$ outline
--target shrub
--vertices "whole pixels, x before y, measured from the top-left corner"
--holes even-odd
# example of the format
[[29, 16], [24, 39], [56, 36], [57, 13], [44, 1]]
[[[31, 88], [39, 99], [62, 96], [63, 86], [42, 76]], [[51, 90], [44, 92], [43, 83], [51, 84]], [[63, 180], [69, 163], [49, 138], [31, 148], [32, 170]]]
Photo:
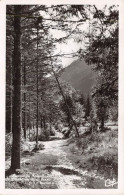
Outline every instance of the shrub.
[[118, 170], [118, 168], [117, 155], [114, 155], [109, 152], [107, 152], [102, 155], [97, 156], [93, 156], [90, 160], [92, 164], [92, 167], [97, 166], [97, 170], [101, 171], [105, 176], [113, 177], [114, 174], [117, 178]]
[[100, 134], [95, 132], [93, 133], [89, 136], [89, 141], [91, 142], [95, 142], [99, 143], [101, 140]]

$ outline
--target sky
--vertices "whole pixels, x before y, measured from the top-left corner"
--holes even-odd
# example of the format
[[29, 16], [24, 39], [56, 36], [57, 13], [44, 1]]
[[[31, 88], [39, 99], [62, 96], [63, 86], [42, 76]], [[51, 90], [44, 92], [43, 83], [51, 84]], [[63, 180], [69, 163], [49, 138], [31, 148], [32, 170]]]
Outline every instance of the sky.
[[[79, 43], [76, 42], [76, 40], [75, 42], [73, 38], [70, 38], [66, 40], [66, 43], [64, 43], [56, 44], [56, 47], [55, 54], [61, 53], [66, 54], [73, 53], [77, 51], [81, 48], [84, 48], [84, 44], [83, 42]], [[74, 57], [70, 58], [69, 56], [69, 59], [66, 55], [66, 57], [62, 56], [64, 57], [61, 57], [63, 67], [65, 67], [69, 65], [74, 61], [78, 59], [78, 57]], [[51, 31], [51, 32], [53, 36], [54, 37], [59, 39], [60, 38], [66, 36], [64, 35], [66, 34], [61, 31], [53, 30], [55, 31]], [[88, 23], [81, 25], [82, 30], [86, 29], [86, 28], [88, 24]]]
[[[60, 52], [63, 53], [72, 53], [78, 51], [81, 47], [82, 49], [84, 48], [84, 44], [83, 42], [81, 43], [77, 43], [72, 39], [68, 39], [67, 43], [65, 43], [57, 44], [56, 47], [55, 54], [60, 53]], [[65, 67], [71, 64], [74, 60], [79, 59], [76, 57], [69, 58], [65, 57], [61, 57], [61, 59], [63, 67]], [[63, 34], [63, 32], [59, 30], [60, 31], [54, 30], [52, 31], [51, 32], [53, 36], [53, 37], [58, 38], [62, 37], [66, 34]], [[89, 23], [88, 21], [86, 22], [82, 25], [81, 26], [80, 28], [82, 31], [87, 29], [88, 31]], [[106, 4], [101, 4], [101, 3], [95, 6], [99, 9], [102, 9], [105, 5]]]
[[[69, 39], [67, 42], [67, 44], [64, 44], [64, 43], [60, 45], [60, 43], [57, 47], [56, 52], [59, 53], [59, 52], [69, 54], [69, 53], [73, 53], [79, 50], [81, 46], [81, 44], [79, 44], [75, 43], [72, 39]], [[76, 57], [72, 57], [72, 58], [65, 56], [67, 57], [61, 57], [63, 67], [65, 67], [71, 64], [74, 60], [79, 59]]]

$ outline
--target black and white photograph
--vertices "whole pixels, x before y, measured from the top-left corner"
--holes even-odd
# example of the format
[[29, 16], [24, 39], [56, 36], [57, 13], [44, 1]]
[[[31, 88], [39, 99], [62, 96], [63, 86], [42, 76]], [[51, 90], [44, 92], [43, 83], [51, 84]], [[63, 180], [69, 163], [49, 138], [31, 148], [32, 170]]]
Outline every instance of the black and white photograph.
[[118, 189], [119, 167], [119, 157], [118, 153], [119, 135], [118, 131], [119, 123], [119, 24], [119, 4], [109, 4], [85, 3], [76, 4], [78, 2], [68, 3], [56, 3], [48, 4], [42, 3], [30, 4], [25, 4], [20, 2], [18, 3], [6, 4], [5, 24], [6, 26], [5, 43], [6, 47], [5, 52], [5, 149], [5, 189], [70, 189], [100, 189], [113, 190]]

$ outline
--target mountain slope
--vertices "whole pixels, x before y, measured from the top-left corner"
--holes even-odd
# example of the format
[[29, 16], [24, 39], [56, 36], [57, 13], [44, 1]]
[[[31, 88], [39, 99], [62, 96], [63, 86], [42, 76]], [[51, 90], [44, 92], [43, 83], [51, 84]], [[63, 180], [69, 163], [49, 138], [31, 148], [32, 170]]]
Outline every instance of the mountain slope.
[[70, 84], [74, 88], [77, 90], [79, 90], [85, 95], [86, 95], [90, 92], [93, 85], [95, 81], [96, 75], [96, 73], [92, 71], [90, 66], [86, 65], [86, 64], [83, 59], [82, 61], [79, 60], [75, 60], [77, 61], [72, 62], [70, 65], [65, 68], [63, 74], [62, 72], [60, 79]]

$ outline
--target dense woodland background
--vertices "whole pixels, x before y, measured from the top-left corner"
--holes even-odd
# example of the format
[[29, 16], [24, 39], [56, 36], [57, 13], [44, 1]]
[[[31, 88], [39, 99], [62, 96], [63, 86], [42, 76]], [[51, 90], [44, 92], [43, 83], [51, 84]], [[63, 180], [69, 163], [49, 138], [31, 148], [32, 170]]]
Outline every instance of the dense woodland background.
[[[103, 9], [99, 9], [94, 5], [53, 5], [49, 6], [43, 5], [8, 5], [6, 11], [6, 157], [11, 156], [11, 162], [10, 171], [14, 172], [21, 167], [22, 144], [26, 143], [27, 140], [31, 142], [35, 141], [34, 151], [41, 149], [38, 141], [47, 141], [58, 132], [62, 133], [64, 138], [69, 138], [76, 142], [79, 148], [83, 148], [83, 150], [88, 147], [88, 140], [92, 139], [93, 144], [97, 140], [102, 138], [107, 145], [107, 137], [112, 145], [114, 151], [116, 146], [116, 154], [109, 153], [104, 161], [116, 169], [114, 173], [117, 177], [117, 141], [114, 146], [113, 140], [117, 140], [118, 102], [118, 6], [113, 5], [109, 7], [105, 5]], [[71, 53], [55, 53], [57, 44], [61, 44], [66, 43], [69, 39], [74, 42], [80, 45], [79, 51]], [[71, 58], [76, 57], [79, 59], [75, 61], [69, 66], [65, 67], [62, 63], [61, 57], [66, 57]], [[64, 32], [64, 36], [57, 39], [55, 33]], [[109, 127], [110, 123], [115, 126], [116, 131]], [[86, 137], [82, 139], [82, 135], [85, 131]]]

